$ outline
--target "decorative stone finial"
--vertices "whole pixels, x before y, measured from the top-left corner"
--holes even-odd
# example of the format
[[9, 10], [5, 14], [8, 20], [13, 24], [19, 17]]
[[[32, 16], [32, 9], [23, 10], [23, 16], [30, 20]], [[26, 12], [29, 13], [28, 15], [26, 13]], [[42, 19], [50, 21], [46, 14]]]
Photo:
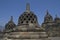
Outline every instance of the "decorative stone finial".
[[12, 15], [10, 21], [13, 21], [13, 17]]
[[58, 15], [56, 13], [56, 18], [58, 18]]
[[30, 12], [30, 4], [28, 2], [26, 5], [26, 12]]
[[48, 12], [46, 14], [48, 15], [49, 14], [48, 11], [49, 10], [45, 11]]

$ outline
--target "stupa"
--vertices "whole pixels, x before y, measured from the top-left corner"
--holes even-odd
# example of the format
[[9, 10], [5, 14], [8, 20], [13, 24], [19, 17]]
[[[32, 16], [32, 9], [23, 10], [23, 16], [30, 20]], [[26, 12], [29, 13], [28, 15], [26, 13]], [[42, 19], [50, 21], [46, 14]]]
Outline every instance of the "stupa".
[[30, 11], [30, 4], [28, 2], [26, 6], [26, 11], [22, 13], [19, 17], [17, 26], [15, 27], [11, 26], [14, 28], [12, 29], [10, 29], [4, 32], [6, 33], [4, 34], [5, 38], [3, 39], [10, 40], [48, 40], [48, 36], [47, 33], [46, 33], [44, 28], [40, 27], [40, 26], [37, 20], [37, 16], [33, 13], [35, 12]]

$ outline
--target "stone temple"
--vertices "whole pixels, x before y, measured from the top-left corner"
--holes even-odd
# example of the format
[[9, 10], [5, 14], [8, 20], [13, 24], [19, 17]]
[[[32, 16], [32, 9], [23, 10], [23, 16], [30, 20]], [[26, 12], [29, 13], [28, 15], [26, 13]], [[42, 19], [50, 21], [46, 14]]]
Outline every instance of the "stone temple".
[[19, 17], [17, 26], [13, 21], [13, 16], [11, 16], [11, 18], [9, 22], [7, 24], [6, 22], [5, 28], [2, 33], [1, 31], [0, 34], [0, 39], [3, 40], [53, 40], [50, 38], [56, 37], [60, 37], [60, 19], [57, 15], [55, 19], [53, 19], [53, 17], [49, 14], [48, 10], [44, 18], [44, 23], [43, 21], [42, 25], [39, 25], [38, 21], [37, 20], [37, 16], [34, 14], [35, 13], [30, 10], [30, 4], [28, 3], [26, 4], [26, 8], [25, 12], [23, 12]]

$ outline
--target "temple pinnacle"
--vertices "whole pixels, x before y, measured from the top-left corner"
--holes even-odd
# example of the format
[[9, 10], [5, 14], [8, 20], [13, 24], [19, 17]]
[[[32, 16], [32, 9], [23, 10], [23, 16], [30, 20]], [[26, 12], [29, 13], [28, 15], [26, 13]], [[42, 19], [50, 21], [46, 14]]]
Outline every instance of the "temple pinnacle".
[[30, 12], [30, 4], [28, 2], [26, 5], [26, 12]]
[[12, 15], [10, 21], [13, 21], [13, 17]]

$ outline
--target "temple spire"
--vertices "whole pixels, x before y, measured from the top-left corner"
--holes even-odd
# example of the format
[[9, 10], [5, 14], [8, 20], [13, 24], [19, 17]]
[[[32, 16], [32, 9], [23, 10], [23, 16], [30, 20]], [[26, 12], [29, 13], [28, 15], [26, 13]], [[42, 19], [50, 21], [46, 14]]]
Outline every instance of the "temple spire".
[[57, 13], [56, 16], [57, 18]]
[[46, 12], [46, 16], [51, 16], [49, 13], [48, 9]]
[[58, 18], [58, 15], [56, 13], [56, 18]]
[[26, 5], [26, 12], [30, 12], [30, 4], [28, 2]]
[[10, 21], [13, 21], [13, 17], [12, 15]]
[[49, 13], [47, 9], [46, 13], [47, 12], [46, 14], [48, 15]]

